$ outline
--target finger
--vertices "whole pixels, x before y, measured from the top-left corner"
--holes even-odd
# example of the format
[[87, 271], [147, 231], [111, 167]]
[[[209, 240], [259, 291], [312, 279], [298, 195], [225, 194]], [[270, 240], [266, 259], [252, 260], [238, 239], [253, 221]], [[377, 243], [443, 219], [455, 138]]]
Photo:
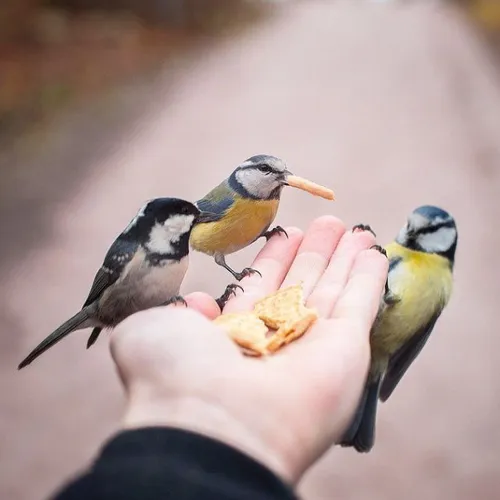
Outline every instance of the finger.
[[338, 218], [331, 216], [323, 216], [314, 220], [310, 225], [298, 250], [297, 254], [289, 271], [282, 285], [283, 288], [289, 286], [302, 282], [305, 297], [308, 297], [311, 292], [325, 270], [336, 247], [345, 231], [345, 226]]
[[331, 258], [327, 268], [307, 300], [307, 306], [316, 308], [320, 317], [328, 317], [331, 313], [336, 302], [347, 282], [353, 265], [357, 255], [362, 251], [373, 245], [375, 241], [373, 234], [367, 231], [361, 232], [356, 232], [346, 231], [342, 237], [336, 249]]
[[[359, 391], [363, 383], [369, 361], [370, 346], [369, 334], [378, 309], [387, 276], [388, 259], [374, 249], [361, 251], [357, 256], [344, 291], [338, 301], [331, 319], [319, 319], [305, 338], [288, 346], [281, 355], [274, 356], [281, 371], [294, 370], [297, 380], [301, 380], [306, 387], [314, 386], [317, 394], [326, 396], [324, 401], [316, 400], [314, 404], [332, 404], [343, 399], [349, 390]], [[345, 401], [348, 406], [355, 405], [355, 399], [348, 397]], [[326, 394], [331, 394], [333, 399], [328, 403]]]
[[387, 257], [383, 255], [375, 249], [370, 249], [362, 252], [357, 256], [347, 284], [343, 292], [334, 307], [332, 315], [332, 319], [338, 319], [347, 320], [358, 325], [357, 331], [364, 333], [370, 330], [377, 313], [387, 277], [389, 263]]
[[310, 348], [306, 345], [311, 344], [313, 352], [321, 341], [321, 350], [325, 349], [331, 354], [335, 350], [332, 346], [328, 347], [328, 342], [337, 342], [336, 337], [346, 335], [353, 346], [366, 342], [374, 320], [376, 316], [384, 290], [388, 269], [388, 259], [379, 252], [373, 249], [369, 249], [361, 252], [357, 255], [346, 285], [338, 300], [330, 317], [327, 321], [318, 321], [316, 326], [306, 335], [303, 341], [295, 344], [297, 350], [305, 350]]
[[184, 307], [172, 307], [168, 306], [149, 309], [133, 314], [123, 321], [112, 331], [110, 346], [112, 355], [124, 379], [143, 377], [161, 377], [165, 374], [181, 373], [194, 365], [202, 366], [212, 360], [219, 364], [221, 359], [239, 355], [238, 349], [220, 329], [195, 310]]
[[214, 298], [211, 296], [203, 292], [194, 292], [184, 296], [189, 308], [195, 309], [206, 317], [211, 320], [215, 319], [216, 317], [220, 315], [220, 310]]
[[229, 300], [224, 309], [224, 313], [234, 312], [238, 312], [252, 309], [255, 302], [264, 296], [278, 289], [285, 277], [294, 259], [303, 237], [303, 233], [300, 229], [293, 227], [286, 227], [288, 237], [275, 237], [270, 239], [256, 257], [251, 267], [259, 271], [263, 276], [254, 275], [245, 277], [240, 283], [244, 290], [244, 293], [239, 294]]

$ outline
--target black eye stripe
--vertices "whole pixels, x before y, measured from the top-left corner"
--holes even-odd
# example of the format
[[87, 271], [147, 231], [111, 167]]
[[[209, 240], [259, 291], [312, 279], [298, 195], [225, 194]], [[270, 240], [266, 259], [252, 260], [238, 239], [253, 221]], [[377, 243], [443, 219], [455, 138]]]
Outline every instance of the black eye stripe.
[[453, 221], [445, 221], [443, 222], [432, 226], [428, 226], [418, 230], [417, 233], [420, 234], [427, 234], [435, 232], [440, 229], [443, 228], [452, 228], [455, 226]]

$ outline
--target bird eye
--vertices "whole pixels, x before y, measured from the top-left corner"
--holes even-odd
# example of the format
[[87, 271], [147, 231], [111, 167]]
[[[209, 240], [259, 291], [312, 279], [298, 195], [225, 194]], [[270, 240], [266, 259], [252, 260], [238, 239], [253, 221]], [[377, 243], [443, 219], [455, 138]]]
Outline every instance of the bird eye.
[[266, 164], [263, 164], [258, 166], [258, 170], [265, 173], [271, 173], [273, 170], [270, 166]]
[[189, 214], [190, 212], [190, 211], [189, 207], [185, 206], [181, 208], [181, 214]]

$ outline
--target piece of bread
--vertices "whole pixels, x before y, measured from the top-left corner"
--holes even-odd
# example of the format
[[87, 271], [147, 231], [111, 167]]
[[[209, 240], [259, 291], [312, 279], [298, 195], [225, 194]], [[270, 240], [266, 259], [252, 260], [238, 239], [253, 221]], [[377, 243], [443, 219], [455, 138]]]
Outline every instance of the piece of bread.
[[321, 185], [315, 183], [304, 178], [293, 175], [289, 175], [286, 180], [287, 184], [292, 187], [303, 190], [315, 196], [318, 196], [331, 201], [335, 201], [334, 193], [332, 190]]
[[213, 322], [223, 328], [232, 340], [242, 348], [249, 351], [254, 355], [263, 355], [268, 353], [267, 346], [269, 341], [267, 337], [268, 329], [264, 322], [258, 316], [251, 312], [245, 313], [236, 313], [221, 315], [216, 318]]
[[263, 298], [256, 303], [252, 312], [238, 313], [222, 315], [215, 319], [214, 323], [223, 327], [233, 341], [253, 355], [265, 355], [273, 353], [305, 334], [318, 317], [317, 312], [313, 309], [305, 307], [302, 285], [298, 284], [278, 291]]

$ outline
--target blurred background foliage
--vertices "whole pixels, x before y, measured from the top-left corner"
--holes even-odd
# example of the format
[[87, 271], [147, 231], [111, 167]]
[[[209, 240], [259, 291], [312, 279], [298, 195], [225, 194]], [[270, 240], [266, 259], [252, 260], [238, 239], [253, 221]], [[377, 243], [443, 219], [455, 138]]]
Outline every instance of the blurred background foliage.
[[176, 54], [202, 39], [225, 36], [247, 25], [269, 11], [264, 2], [237, 0], [3, 0], [0, 9], [0, 141], [11, 138], [21, 130], [45, 119], [68, 104], [80, 101], [139, 75], [146, 76], [168, 64], [169, 55]]
[[[3, 0], [0, 9], [0, 147], [20, 132], [38, 124], [69, 104], [82, 101], [140, 75], [149, 75], [168, 64], [169, 57], [207, 37], [220, 37], [239, 30], [263, 16], [270, 15], [273, 2], [244, 0]], [[458, 6], [473, 20], [499, 54], [500, 44], [500, 0], [443, 0]], [[403, 4], [409, 0], [391, 0]]]

